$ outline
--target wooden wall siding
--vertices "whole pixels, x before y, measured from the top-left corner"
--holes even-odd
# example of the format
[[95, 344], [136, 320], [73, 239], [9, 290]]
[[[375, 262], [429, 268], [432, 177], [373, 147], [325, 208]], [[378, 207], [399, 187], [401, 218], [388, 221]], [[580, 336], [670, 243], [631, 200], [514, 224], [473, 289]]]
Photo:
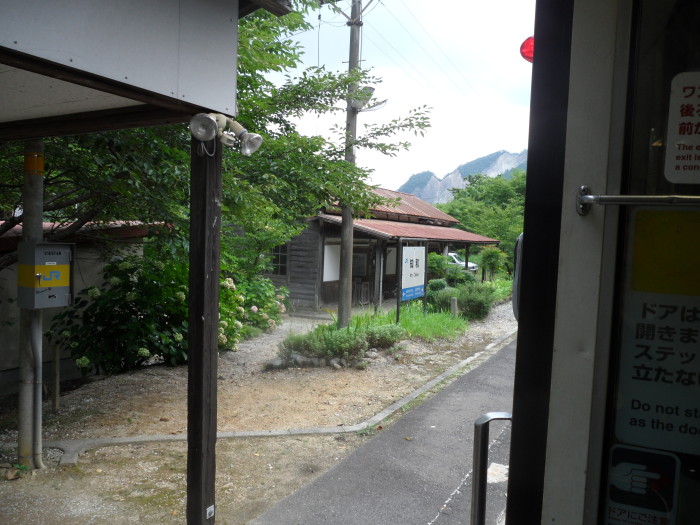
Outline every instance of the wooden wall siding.
[[317, 309], [320, 305], [319, 300], [319, 294], [322, 248], [322, 240], [320, 226], [316, 220], [308, 223], [307, 227], [302, 233], [291, 240], [288, 245], [288, 285], [290, 292], [290, 300], [293, 305], [309, 307]]

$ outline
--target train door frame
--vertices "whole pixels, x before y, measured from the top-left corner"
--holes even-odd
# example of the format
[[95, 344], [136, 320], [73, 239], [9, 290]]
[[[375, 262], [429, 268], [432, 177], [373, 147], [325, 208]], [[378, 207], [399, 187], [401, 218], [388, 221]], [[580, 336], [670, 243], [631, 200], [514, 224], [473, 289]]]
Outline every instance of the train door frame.
[[593, 215], [581, 216], [576, 212], [576, 197], [581, 186], [595, 187], [597, 193], [620, 194], [623, 169], [632, 12], [632, 0], [576, 2], [573, 19], [568, 117], [562, 222], [554, 340], [542, 516], [541, 522], [596, 523], [598, 514], [608, 392], [607, 387], [613, 325], [613, 308], [618, 250], [619, 207], [598, 207]]
[[579, 185], [589, 185], [601, 193], [618, 193], [620, 188], [632, 0], [583, 2], [538, 0], [536, 17], [528, 175], [524, 233], [529, 242], [523, 247], [522, 288], [515, 385], [507, 521], [513, 523], [594, 523], [597, 519], [611, 325], [613, 291], [617, 236], [617, 209], [596, 210], [595, 216], [581, 217], [576, 212], [576, 197]]

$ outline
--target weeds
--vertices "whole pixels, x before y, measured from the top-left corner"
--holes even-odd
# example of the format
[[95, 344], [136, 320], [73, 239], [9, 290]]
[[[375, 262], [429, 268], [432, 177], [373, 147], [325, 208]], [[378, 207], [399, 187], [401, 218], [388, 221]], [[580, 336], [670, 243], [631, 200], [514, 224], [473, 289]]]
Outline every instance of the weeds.
[[382, 430], [382, 426], [380, 425], [371, 425], [355, 433], [359, 436], [366, 437], [371, 437], [381, 430]]
[[368, 313], [353, 318], [349, 326], [345, 328], [338, 328], [337, 324], [320, 325], [307, 334], [291, 335], [281, 342], [279, 356], [288, 361], [294, 353], [307, 357], [324, 358], [328, 359], [339, 358], [356, 362], [356, 366], [362, 368], [368, 366], [362, 362], [368, 348], [389, 348], [405, 337], [406, 333], [401, 327], [378, 324], [378, 317]]
[[[423, 313], [422, 300], [404, 303], [401, 308], [400, 325], [405, 331], [409, 338], [421, 339], [429, 342], [438, 339], [445, 339], [452, 340], [465, 331], [468, 325], [465, 319], [453, 316], [447, 312], [435, 312]], [[396, 323], [396, 311], [394, 310], [380, 316], [384, 323]]]

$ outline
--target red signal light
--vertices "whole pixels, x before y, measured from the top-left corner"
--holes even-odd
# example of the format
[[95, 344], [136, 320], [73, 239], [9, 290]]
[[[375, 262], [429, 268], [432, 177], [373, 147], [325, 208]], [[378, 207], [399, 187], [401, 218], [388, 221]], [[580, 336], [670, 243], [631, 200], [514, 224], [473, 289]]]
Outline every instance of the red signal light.
[[534, 55], [534, 49], [535, 41], [533, 36], [526, 39], [520, 46], [520, 53], [523, 58], [529, 62], [533, 63]]

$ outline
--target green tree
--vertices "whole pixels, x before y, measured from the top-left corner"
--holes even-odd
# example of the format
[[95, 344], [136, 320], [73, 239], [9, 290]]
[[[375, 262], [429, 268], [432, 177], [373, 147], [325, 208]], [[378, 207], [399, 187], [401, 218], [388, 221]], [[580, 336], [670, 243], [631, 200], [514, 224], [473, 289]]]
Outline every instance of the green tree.
[[[187, 216], [189, 168], [185, 128], [169, 126], [45, 139], [45, 167], [44, 220], [54, 224], [46, 236], [48, 241], [59, 241], [72, 235], [88, 223], [97, 224], [115, 221], [138, 221], [150, 224], [176, 223]], [[23, 143], [9, 142], [0, 146], [0, 171], [3, 181], [0, 185], [0, 209], [9, 212], [7, 220], [0, 225], [0, 237], [22, 222], [21, 205]], [[0, 270], [16, 261], [16, 253], [11, 253], [0, 257]]]
[[[302, 136], [297, 129], [298, 119], [306, 115], [337, 114], [339, 122], [344, 122], [345, 102], [351, 85], [359, 83], [365, 85], [380, 82], [366, 71], [334, 72], [313, 66], [294, 77], [289, 76], [278, 86], [268, 78], [269, 74], [289, 71], [300, 63], [303, 51], [293, 39], [294, 34], [310, 28], [302, 16], [308, 9], [317, 7], [317, 2], [301, 0], [294, 3], [296, 12], [279, 19], [261, 10], [244, 18], [239, 26], [238, 120], [264, 137], [263, 145], [252, 158], [244, 157], [232, 149], [224, 153], [224, 223], [237, 226], [229, 231], [247, 232], [242, 236], [226, 239], [225, 258], [240, 270], [252, 274], [264, 263], [258, 256], [303, 230], [305, 219], [316, 214], [321, 209], [341, 202], [362, 214], [381, 201], [367, 183], [369, 172], [344, 161], [345, 131], [339, 129], [334, 142], [318, 136]], [[392, 155], [409, 144], [390, 140], [398, 131], [409, 129], [420, 135], [429, 125], [426, 107], [407, 111], [407, 117], [369, 128], [357, 137], [354, 147], [373, 149]]]
[[481, 250], [480, 256], [482, 266], [488, 271], [489, 279], [492, 280], [495, 274], [506, 264], [507, 256], [504, 252], [497, 248], [492, 246], [488, 246]]
[[[294, 7], [300, 12], [279, 18], [261, 10], [246, 17], [239, 23], [238, 120], [247, 128], [264, 136], [263, 146], [249, 159], [231, 148], [223, 151], [223, 196], [222, 275], [240, 289], [243, 297], [225, 304], [226, 294], [222, 294], [222, 312], [261, 327], [275, 320], [263, 308], [281, 310], [284, 294], [277, 295], [269, 282], [256, 276], [264, 262], [259, 256], [302, 230], [306, 218], [341, 201], [361, 214], [379, 201], [367, 182], [368, 172], [343, 160], [344, 136], [335, 142], [319, 137], [306, 137], [297, 132], [296, 119], [309, 114], [338, 113], [340, 121], [351, 84], [379, 82], [365, 71], [336, 73], [313, 67], [277, 86], [268, 79], [269, 74], [289, 71], [299, 63], [302, 51], [292, 35], [309, 27], [301, 15], [316, 3], [309, 0], [297, 0]], [[185, 124], [141, 129], [46, 139], [45, 218], [58, 224], [47, 238], [58, 242], [88, 224], [128, 220], [164, 226], [157, 238], [159, 258], [166, 252], [184, 273], [187, 269], [190, 133]], [[0, 226], [1, 236], [21, 221], [22, 155], [21, 143], [0, 144], [0, 169], [3, 174], [0, 197], [0, 208], [12, 217]], [[407, 117], [369, 128], [356, 141], [355, 147], [376, 149], [391, 156], [408, 144], [391, 140], [395, 133], [409, 129], [420, 135], [429, 125], [426, 108], [407, 110]], [[16, 260], [14, 253], [0, 258], [0, 269]], [[239, 304], [248, 294], [257, 304]], [[118, 289], [109, 288], [111, 297], [118, 301]]]
[[[337, 112], [340, 118], [350, 85], [355, 82], [379, 82], [366, 72], [334, 73], [314, 67], [277, 86], [265, 77], [271, 73], [283, 72], [298, 66], [303, 51], [293, 38], [294, 34], [309, 28], [302, 15], [317, 3], [308, 0], [297, 0], [295, 4], [296, 13], [279, 18], [261, 10], [242, 19], [239, 26], [238, 120], [264, 137], [263, 147], [250, 159], [231, 149], [224, 150], [223, 212], [227, 238], [234, 233], [247, 232], [243, 238], [224, 242], [224, 262], [253, 275], [260, 264], [257, 256], [299, 232], [305, 218], [339, 201], [348, 204], [361, 213], [379, 201], [367, 183], [368, 172], [343, 161], [343, 146], [317, 137], [305, 137], [297, 132], [295, 120], [306, 114]], [[187, 236], [189, 169], [189, 133], [185, 125], [176, 125], [60, 138], [46, 139], [47, 170], [45, 220], [58, 223], [47, 239], [58, 241], [71, 235], [86, 224], [124, 220], [170, 225], [167, 230], [181, 245]], [[0, 236], [22, 221], [21, 214], [11, 212], [21, 209], [22, 163], [22, 143], [7, 143], [0, 146], [0, 172], [4, 173], [0, 193], [0, 209], [12, 217], [0, 225]], [[426, 110], [411, 110], [407, 118], [370, 129], [357, 139], [357, 147], [374, 148], [391, 155], [407, 144], [385, 140], [400, 129], [413, 129], [420, 134], [428, 125]], [[13, 263], [17, 255], [9, 254], [0, 258], [0, 268]]]
[[508, 272], [512, 271], [512, 266], [508, 261], [512, 261], [515, 241], [518, 235], [522, 232], [526, 173], [521, 170], [515, 170], [509, 179], [500, 176], [493, 178], [482, 175], [473, 176], [469, 178], [467, 186], [454, 192], [454, 198], [451, 202], [437, 206], [442, 210], [451, 215], [460, 221], [460, 227], [466, 230], [500, 240], [500, 248], [509, 256], [506, 262]]

